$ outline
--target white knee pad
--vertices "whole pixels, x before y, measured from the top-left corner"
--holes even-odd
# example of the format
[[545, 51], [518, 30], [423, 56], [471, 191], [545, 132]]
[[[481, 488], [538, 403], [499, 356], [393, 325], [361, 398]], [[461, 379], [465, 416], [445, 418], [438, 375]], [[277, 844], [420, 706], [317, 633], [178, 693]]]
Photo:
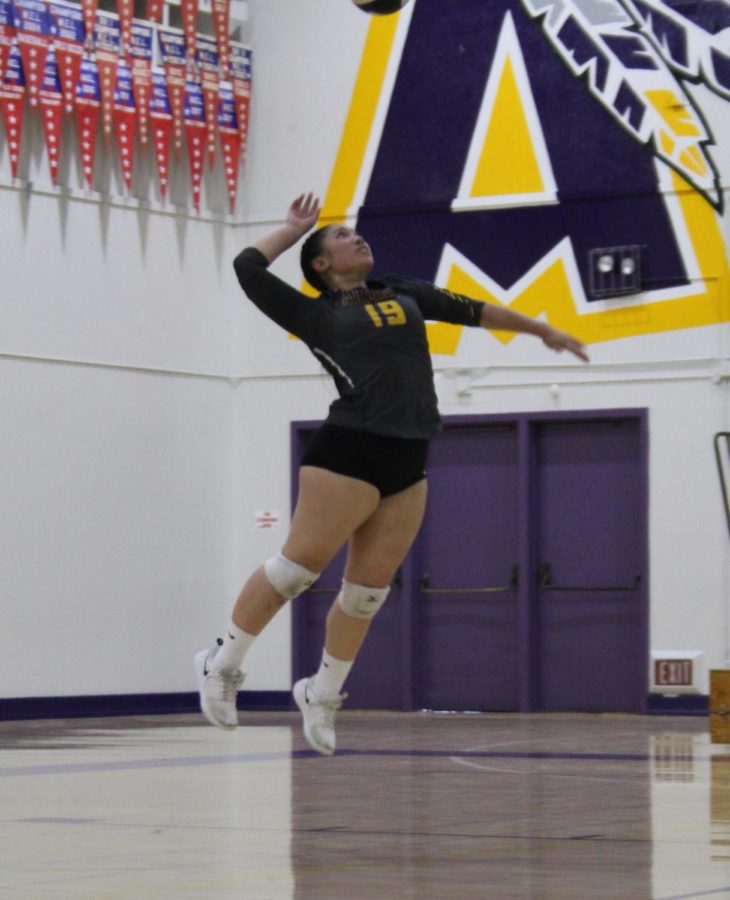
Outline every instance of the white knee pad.
[[384, 603], [391, 587], [379, 588], [371, 588], [363, 585], [355, 584], [343, 579], [342, 586], [337, 598], [340, 608], [349, 616], [359, 619], [372, 619]]
[[319, 573], [312, 572], [303, 566], [288, 559], [279, 553], [264, 564], [265, 573], [270, 583], [279, 594], [288, 600], [294, 599], [310, 587], [319, 578]]

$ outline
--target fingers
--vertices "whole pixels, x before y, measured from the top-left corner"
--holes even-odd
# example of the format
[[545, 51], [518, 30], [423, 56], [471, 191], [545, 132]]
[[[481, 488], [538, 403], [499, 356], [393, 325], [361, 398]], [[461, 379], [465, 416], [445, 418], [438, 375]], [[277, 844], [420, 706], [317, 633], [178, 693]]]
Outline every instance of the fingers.
[[588, 354], [584, 345], [567, 333], [557, 332], [545, 342], [549, 348], [559, 352], [568, 351], [583, 361], [588, 363], [590, 360]]
[[299, 214], [305, 216], [310, 216], [319, 211], [319, 198], [315, 196], [312, 191], [298, 196], [292, 204], [292, 208]]
[[562, 352], [564, 348], [580, 359], [585, 362], [590, 362], [589, 357], [584, 346], [584, 345], [572, 339], [562, 347], [555, 348]]

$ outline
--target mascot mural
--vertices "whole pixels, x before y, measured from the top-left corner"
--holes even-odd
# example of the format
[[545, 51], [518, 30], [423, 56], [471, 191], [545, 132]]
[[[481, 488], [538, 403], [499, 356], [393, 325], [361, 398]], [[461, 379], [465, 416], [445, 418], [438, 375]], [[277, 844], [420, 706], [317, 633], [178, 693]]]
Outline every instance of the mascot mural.
[[[720, 0], [457, 0], [443, 17], [443, 0], [415, 0], [400, 15], [374, 19], [369, 27], [360, 70], [325, 204], [325, 218], [353, 218], [372, 244], [381, 271], [404, 270], [455, 291], [505, 304], [580, 334], [589, 343], [723, 323], [730, 319], [727, 249], [723, 240], [724, 186], [730, 177], [730, 3]], [[636, 264], [629, 290], [601, 291], [596, 264], [629, 247]], [[433, 324], [430, 334], [433, 352], [454, 354], [459, 346], [459, 329]]]

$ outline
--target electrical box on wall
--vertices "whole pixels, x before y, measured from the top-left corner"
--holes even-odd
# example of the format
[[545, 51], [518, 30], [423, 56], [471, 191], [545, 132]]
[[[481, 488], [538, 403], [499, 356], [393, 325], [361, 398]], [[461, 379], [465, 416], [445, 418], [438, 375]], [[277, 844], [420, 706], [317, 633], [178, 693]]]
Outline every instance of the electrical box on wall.
[[641, 248], [637, 245], [625, 245], [592, 249], [589, 253], [589, 294], [591, 299], [604, 299], [635, 294], [641, 291]]
[[707, 672], [703, 660], [703, 653], [699, 651], [675, 650], [651, 651], [650, 692], [668, 695], [706, 693]]

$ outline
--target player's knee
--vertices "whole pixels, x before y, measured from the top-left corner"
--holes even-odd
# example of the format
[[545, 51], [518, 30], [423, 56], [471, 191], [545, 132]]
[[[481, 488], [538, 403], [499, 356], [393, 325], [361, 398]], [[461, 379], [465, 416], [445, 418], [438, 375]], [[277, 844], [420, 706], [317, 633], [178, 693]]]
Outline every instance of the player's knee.
[[315, 573], [303, 566], [288, 559], [279, 553], [264, 564], [264, 571], [270, 583], [279, 594], [287, 600], [292, 600], [309, 588], [317, 579], [320, 573]]
[[385, 602], [391, 587], [379, 588], [373, 588], [353, 583], [343, 579], [342, 587], [338, 595], [337, 600], [340, 607], [348, 616], [359, 619], [372, 619]]

